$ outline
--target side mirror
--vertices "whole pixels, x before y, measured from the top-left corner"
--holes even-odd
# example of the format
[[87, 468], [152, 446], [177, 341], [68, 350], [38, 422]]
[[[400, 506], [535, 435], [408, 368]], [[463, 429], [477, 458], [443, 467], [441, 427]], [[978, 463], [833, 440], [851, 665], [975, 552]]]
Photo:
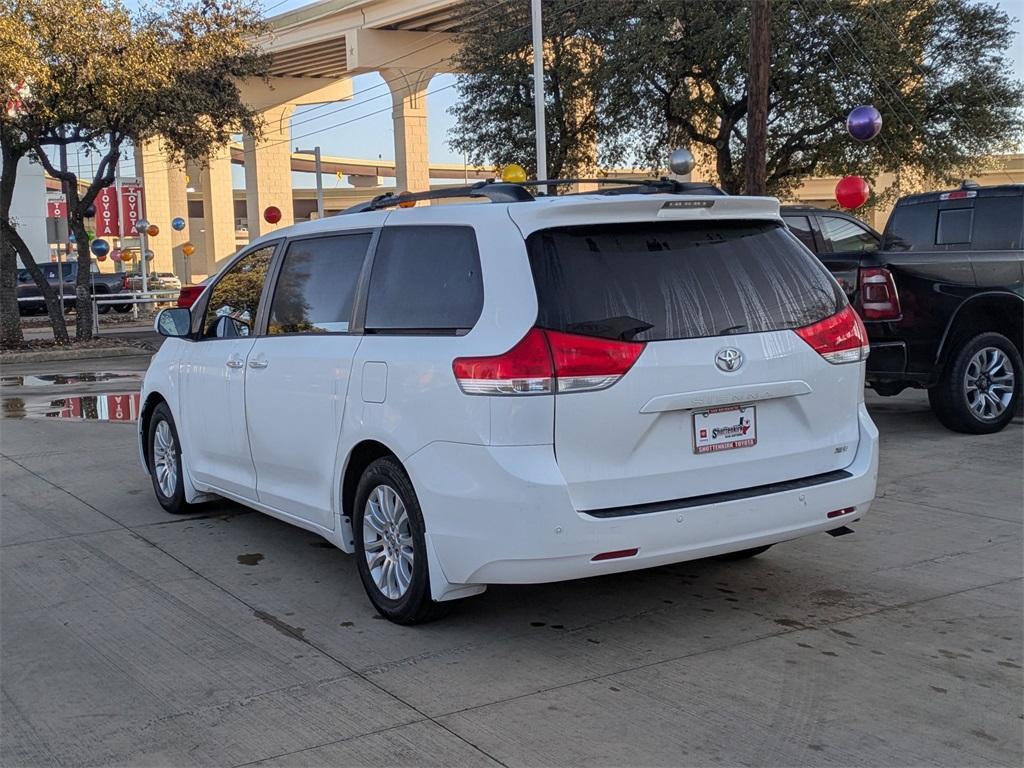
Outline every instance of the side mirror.
[[174, 307], [161, 310], [155, 319], [154, 328], [161, 336], [172, 337], [184, 337], [189, 335], [191, 331], [191, 311], [187, 308]]

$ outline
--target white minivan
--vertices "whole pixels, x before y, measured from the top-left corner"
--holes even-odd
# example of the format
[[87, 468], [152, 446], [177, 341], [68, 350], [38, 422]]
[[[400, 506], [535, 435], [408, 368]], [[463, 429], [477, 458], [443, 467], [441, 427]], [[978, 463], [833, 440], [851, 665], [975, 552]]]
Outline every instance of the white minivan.
[[297, 225], [262, 236], [236, 255], [191, 307], [163, 310], [155, 325], [168, 338], [153, 359], [144, 382], [139, 434], [141, 456], [161, 505], [174, 513], [213, 496], [226, 497], [321, 535], [356, 558], [363, 585], [376, 610], [393, 621], [409, 624], [435, 616], [445, 601], [480, 593], [491, 583], [536, 583], [593, 576], [717, 555], [754, 556], [775, 543], [814, 533], [839, 532], [865, 514], [875, 494], [879, 440], [863, 402], [865, 329], [830, 275], [784, 226], [776, 199], [695, 194], [683, 184], [638, 184], [634, 190], [546, 197], [511, 184], [482, 182], [463, 191], [479, 202], [407, 207], [395, 203], [441, 194], [379, 198], [356, 212]]

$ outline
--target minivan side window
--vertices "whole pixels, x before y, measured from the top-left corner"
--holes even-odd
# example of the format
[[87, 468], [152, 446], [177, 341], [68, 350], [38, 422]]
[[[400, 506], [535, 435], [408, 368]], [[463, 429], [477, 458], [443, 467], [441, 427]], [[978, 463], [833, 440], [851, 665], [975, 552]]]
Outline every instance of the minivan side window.
[[383, 228], [374, 258], [368, 292], [365, 328], [367, 332], [394, 333], [456, 334], [470, 330], [478, 321], [483, 305], [483, 290], [476, 234], [470, 226], [395, 226]]
[[235, 263], [213, 286], [204, 316], [202, 338], [226, 338], [252, 336], [266, 276], [277, 244], [273, 244], [254, 250]]
[[358, 233], [298, 240], [290, 243], [286, 252], [273, 293], [268, 324], [268, 335], [303, 333], [343, 333], [349, 330], [355, 291], [371, 238], [371, 233]]
[[824, 215], [819, 217], [822, 234], [831, 244], [832, 253], [859, 253], [875, 251], [878, 247], [878, 241], [870, 231], [857, 223], [841, 217]]

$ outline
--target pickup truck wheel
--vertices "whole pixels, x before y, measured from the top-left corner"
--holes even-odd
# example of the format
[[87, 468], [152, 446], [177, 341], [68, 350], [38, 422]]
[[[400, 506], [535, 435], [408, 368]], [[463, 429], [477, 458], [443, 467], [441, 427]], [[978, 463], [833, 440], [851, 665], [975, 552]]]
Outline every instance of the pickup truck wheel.
[[356, 489], [353, 522], [357, 568], [368, 597], [381, 615], [398, 624], [415, 624], [432, 620], [445, 612], [448, 604], [434, 602], [431, 597], [422, 513], [412, 484], [402, 466], [394, 458], [382, 457], [372, 462], [364, 472]]
[[964, 340], [952, 354], [938, 384], [929, 390], [929, 401], [933, 411], [942, 424], [953, 431], [971, 434], [986, 434], [1001, 431], [1012, 419], [1021, 395], [1021, 388], [1024, 372], [1020, 354], [1008, 338], [999, 333], [985, 332]]
[[127, 304], [112, 305], [115, 311], [121, 314], [125, 314], [131, 311], [132, 307], [132, 304]]

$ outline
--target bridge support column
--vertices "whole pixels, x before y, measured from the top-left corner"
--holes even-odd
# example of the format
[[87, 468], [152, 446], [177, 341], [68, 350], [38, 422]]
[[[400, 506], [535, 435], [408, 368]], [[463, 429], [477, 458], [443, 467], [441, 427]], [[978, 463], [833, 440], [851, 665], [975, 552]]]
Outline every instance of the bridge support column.
[[203, 231], [194, 243], [197, 249], [190, 261], [191, 279], [196, 281], [215, 273], [220, 263], [235, 252], [235, 220], [230, 151], [226, 146], [214, 151], [199, 172], [199, 181], [203, 202]]
[[[269, 109], [263, 113], [265, 124], [263, 135], [258, 141], [247, 135], [243, 136], [248, 229], [250, 240], [275, 229], [292, 225], [294, 221], [291, 175], [291, 144], [290, 123], [295, 107], [292, 103]], [[270, 205], [280, 209], [282, 215], [279, 223], [271, 224], [263, 220], [263, 212]]]
[[159, 235], [147, 238], [147, 246], [154, 254], [154, 259], [146, 265], [149, 272], [173, 272], [174, 266], [170, 233], [171, 227], [170, 187], [172, 179], [172, 165], [159, 141], [149, 141], [136, 148], [135, 159], [135, 174], [142, 178], [144, 187], [144, 217], [159, 228]]
[[397, 190], [413, 192], [426, 191], [430, 188], [428, 146], [426, 91], [434, 72], [429, 70], [413, 70], [386, 68], [379, 71], [388, 85], [392, 96]]

